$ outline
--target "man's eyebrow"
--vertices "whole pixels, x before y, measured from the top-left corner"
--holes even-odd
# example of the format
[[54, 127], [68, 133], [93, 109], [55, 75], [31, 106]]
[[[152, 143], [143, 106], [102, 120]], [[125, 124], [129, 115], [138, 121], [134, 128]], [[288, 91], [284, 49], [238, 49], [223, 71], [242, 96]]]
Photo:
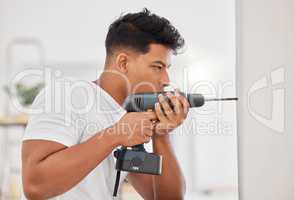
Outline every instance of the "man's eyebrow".
[[164, 62], [160, 61], [156, 61], [152, 62], [155, 64], [159, 64], [165, 67], [169, 68], [171, 65], [172, 64], [166, 65]]

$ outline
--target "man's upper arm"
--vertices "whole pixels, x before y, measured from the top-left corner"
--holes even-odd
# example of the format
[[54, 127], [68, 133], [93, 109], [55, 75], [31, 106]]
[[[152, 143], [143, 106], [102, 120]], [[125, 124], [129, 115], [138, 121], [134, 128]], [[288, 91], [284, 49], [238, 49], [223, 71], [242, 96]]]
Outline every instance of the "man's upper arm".
[[27, 141], [23, 141], [22, 148], [22, 173], [23, 179], [24, 189], [30, 185], [28, 184], [39, 178], [34, 176], [36, 167], [41, 161], [45, 159], [49, 156], [59, 151], [66, 149], [67, 147], [62, 144], [55, 142], [43, 140], [25, 140]]
[[24, 164], [27, 162], [39, 162], [43, 160], [50, 155], [55, 153], [68, 147], [60, 143], [55, 142], [46, 140], [24, 140], [22, 146], [22, 161], [25, 162]]
[[133, 173], [129, 173], [127, 177], [128, 180], [139, 194], [145, 199], [143, 200], [153, 200], [154, 198], [153, 180], [153, 176], [152, 175]]

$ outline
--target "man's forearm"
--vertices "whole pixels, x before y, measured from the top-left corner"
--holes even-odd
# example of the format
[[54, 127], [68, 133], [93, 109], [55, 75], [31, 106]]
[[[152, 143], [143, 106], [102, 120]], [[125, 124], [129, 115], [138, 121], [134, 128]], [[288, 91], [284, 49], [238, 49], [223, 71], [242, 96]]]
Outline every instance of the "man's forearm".
[[[62, 150], [55, 153], [49, 156], [43, 160], [37, 163], [32, 163], [31, 162], [27, 180], [37, 193], [32, 199], [47, 199], [61, 194], [67, 191], [82, 180], [89, 173], [102, 161], [108, 156], [117, 145], [115, 133], [110, 134], [103, 131], [84, 142]], [[113, 131], [112, 129], [106, 129]]]
[[165, 199], [170, 200], [174, 199], [178, 200], [183, 199], [185, 191], [185, 181], [179, 165], [171, 145], [169, 135], [165, 135], [163, 136], [155, 136], [153, 139], [153, 147], [154, 153], [159, 154], [163, 156], [162, 171], [162, 175], [158, 176], [154, 176], [154, 184], [155, 188], [154, 188], [157, 199]]

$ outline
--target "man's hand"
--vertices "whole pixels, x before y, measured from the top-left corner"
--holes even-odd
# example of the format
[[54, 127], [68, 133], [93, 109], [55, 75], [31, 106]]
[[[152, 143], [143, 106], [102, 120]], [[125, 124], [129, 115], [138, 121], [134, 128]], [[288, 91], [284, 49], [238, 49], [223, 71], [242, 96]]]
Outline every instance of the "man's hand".
[[124, 146], [128, 147], [149, 142], [154, 132], [155, 127], [155, 123], [152, 122], [158, 119], [154, 112], [131, 112], [126, 114], [111, 128], [115, 129], [114, 133], [118, 134], [117, 137], [119, 140], [118, 144]]
[[[154, 153], [158, 154], [163, 156], [162, 169], [162, 174], [159, 176], [150, 176], [143, 174], [129, 173], [128, 179], [134, 187], [139, 194], [145, 199], [174, 199], [179, 200], [184, 199], [185, 190], [186, 186], [184, 177], [181, 171], [180, 166], [176, 158], [170, 141], [168, 135], [169, 132], [174, 129], [181, 124], [186, 119], [188, 111], [190, 106], [188, 102], [185, 97], [181, 96], [177, 90], [176, 95], [168, 94], [169, 97], [173, 105], [173, 110], [169, 105], [168, 101], [165, 101], [163, 97], [159, 97], [159, 103], [155, 107], [155, 114], [157, 117], [156, 127], [155, 128], [153, 138], [153, 149]], [[166, 135], [163, 137], [158, 135]]]
[[155, 133], [158, 135], [164, 135], [170, 132], [183, 123], [183, 122], [186, 118], [190, 107], [189, 103], [185, 97], [181, 95], [180, 95], [178, 90], [176, 90], [174, 95], [170, 93], [167, 93], [167, 95], [170, 99], [174, 107], [174, 109], [171, 108], [168, 102], [164, 99], [163, 95], [159, 95], [159, 103], [156, 103], [155, 108], [155, 112], [159, 120], [156, 125], [155, 129]]

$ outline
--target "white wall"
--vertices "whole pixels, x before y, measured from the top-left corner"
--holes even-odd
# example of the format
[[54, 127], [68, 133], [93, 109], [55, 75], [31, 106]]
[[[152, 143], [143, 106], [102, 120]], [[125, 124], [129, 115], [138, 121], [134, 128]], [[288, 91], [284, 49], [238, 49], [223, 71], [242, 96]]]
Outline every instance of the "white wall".
[[[293, 118], [294, 108], [293, 104], [294, 100], [293, 88], [294, 82], [293, 76], [294, 72], [294, 0], [239, 0], [237, 13], [238, 31], [238, 64], [237, 68], [238, 92], [240, 99], [238, 106], [239, 163], [240, 175], [240, 191], [242, 200], [292, 200], [294, 197], [294, 159], [293, 155], [294, 147], [294, 129]], [[249, 100], [252, 106], [248, 106]]]

